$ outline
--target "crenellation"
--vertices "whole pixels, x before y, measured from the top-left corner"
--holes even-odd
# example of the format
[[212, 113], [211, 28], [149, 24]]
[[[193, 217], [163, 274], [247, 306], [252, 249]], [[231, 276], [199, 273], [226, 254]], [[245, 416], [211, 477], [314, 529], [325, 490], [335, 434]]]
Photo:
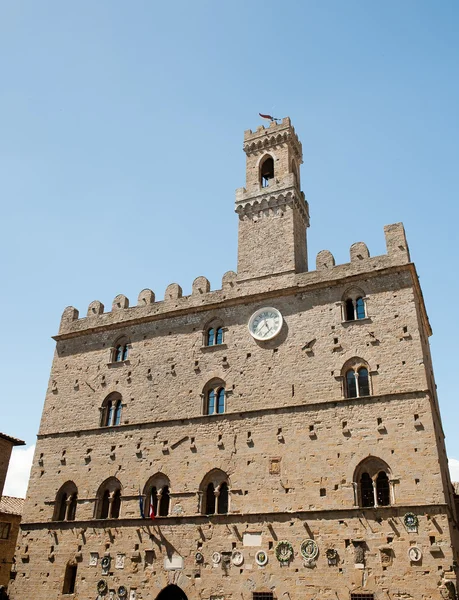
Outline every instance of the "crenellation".
[[125, 296], [123, 294], [119, 294], [113, 299], [112, 308], [112, 312], [127, 309], [129, 306], [129, 299]]
[[138, 298], [137, 306], [143, 306], [153, 304], [155, 301], [155, 295], [153, 291], [149, 289], [144, 289], [139, 293]]
[[100, 301], [94, 300], [96, 301], [93, 301], [89, 304], [87, 313], [87, 317], [91, 317], [95, 315], [100, 315], [104, 313], [104, 306]]

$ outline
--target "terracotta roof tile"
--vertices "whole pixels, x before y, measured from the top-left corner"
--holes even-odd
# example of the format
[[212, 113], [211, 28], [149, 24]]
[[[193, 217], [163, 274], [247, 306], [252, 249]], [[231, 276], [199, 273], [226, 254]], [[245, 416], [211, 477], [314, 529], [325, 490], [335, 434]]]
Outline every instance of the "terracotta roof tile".
[[0, 432], [0, 438], [2, 438], [13, 443], [14, 446], [23, 445], [25, 445], [25, 442], [19, 439]]
[[2, 496], [0, 499], [0, 513], [10, 514], [15, 515], [22, 515], [24, 502], [23, 498], [12, 497], [8, 496]]

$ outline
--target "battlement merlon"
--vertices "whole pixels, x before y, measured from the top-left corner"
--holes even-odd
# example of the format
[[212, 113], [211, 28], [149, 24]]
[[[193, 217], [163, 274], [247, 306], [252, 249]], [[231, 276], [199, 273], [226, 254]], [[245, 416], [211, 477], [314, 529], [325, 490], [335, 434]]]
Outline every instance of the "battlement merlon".
[[169, 285], [166, 290], [164, 300], [157, 301], [153, 292], [147, 289], [141, 291], [138, 297], [137, 306], [129, 307], [129, 299], [123, 295], [115, 296], [111, 312], [104, 312], [104, 305], [98, 301], [92, 301], [89, 305], [86, 317], [79, 318], [79, 311], [71, 305], [65, 309], [62, 316], [58, 335], [53, 338], [58, 341], [107, 329], [121, 329], [138, 323], [177, 316], [190, 312], [207, 312], [228, 305], [260, 301], [301, 292], [307, 293], [309, 289], [333, 285], [349, 285], [358, 279], [379, 276], [389, 273], [409, 270], [412, 274], [413, 285], [416, 289], [427, 334], [432, 335], [415, 267], [410, 261], [409, 251], [402, 222], [384, 226], [387, 254], [371, 257], [365, 243], [359, 241], [350, 247], [350, 263], [337, 265], [331, 252], [323, 250], [317, 254], [315, 271], [275, 275], [240, 281], [236, 272], [230, 271], [223, 276], [221, 289], [211, 291], [209, 281], [203, 276], [197, 277], [193, 282], [191, 295], [183, 296], [181, 287], [175, 283]]

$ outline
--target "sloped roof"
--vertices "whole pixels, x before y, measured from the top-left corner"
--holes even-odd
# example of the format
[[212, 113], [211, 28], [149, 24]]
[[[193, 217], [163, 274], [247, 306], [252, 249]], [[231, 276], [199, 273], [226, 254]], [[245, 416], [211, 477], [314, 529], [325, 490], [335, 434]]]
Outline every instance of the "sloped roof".
[[22, 515], [24, 503], [24, 499], [15, 497], [5, 496], [0, 497], [0, 513], [10, 514], [15, 515]]
[[14, 446], [25, 445], [25, 442], [17, 438], [15, 438], [13, 437], [0, 432], [0, 438], [4, 439], [12, 443]]

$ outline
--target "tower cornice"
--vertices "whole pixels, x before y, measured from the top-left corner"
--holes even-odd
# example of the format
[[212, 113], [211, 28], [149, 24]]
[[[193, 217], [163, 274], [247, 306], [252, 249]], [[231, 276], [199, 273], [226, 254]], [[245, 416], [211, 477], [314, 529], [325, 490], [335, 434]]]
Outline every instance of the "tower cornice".
[[255, 196], [248, 194], [242, 189], [237, 194], [235, 210], [240, 217], [247, 217], [252, 218], [260, 213], [274, 211], [288, 207], [297, 209], [303, 220], [306, 227], [309, 227], [309, 208], [303, 192], [299, 191], [295, 185], [287, 188], [283, 187], [282, 190], [276, 191], [270, 190], [269, 192], [258, 194]]

